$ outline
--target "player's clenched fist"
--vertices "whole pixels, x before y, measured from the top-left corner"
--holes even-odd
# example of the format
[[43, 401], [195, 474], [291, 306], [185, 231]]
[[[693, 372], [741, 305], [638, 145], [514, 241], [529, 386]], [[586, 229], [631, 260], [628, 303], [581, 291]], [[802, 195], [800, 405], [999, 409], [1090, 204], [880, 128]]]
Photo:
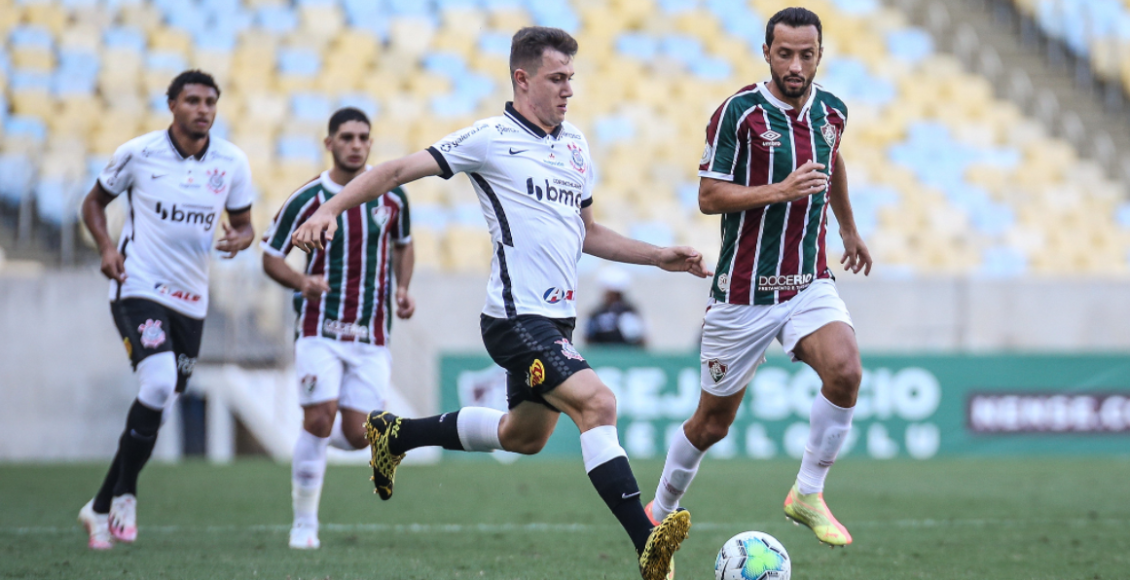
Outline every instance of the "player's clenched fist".
[[336, 217], [320, 208], [301, 226], [292, 234], [292, 245], [308, 253], [316, 250], [323, 250], [326, 243], [332, 240], [337, 227]]
[[819, 171], [825, 168], [825, 165], [811, 161], [800, 166], [785, 179], [781, 184], [785, 197], [784, 201], [791, 201], [815, 194], [827, 188], [829, 176]]

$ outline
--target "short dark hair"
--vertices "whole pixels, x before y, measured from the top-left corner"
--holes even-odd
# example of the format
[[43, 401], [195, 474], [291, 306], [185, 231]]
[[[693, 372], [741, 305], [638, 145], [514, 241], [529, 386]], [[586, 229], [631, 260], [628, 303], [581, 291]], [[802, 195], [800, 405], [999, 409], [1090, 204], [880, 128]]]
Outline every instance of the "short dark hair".
[[[578, 43], [570, 34], [559, 28], [534, 26], [521, 28], [513, 37], [512, 41], [509, 65], [512, 79], [515, 71], [520, 68], [533, 72], [540, 66], [543, 53], [548, 48], [558, 51], [570, 57], [575, 56], [578, 50]], [[530, 64], [536, 62], [536, 67]]]
[[352, 107], [345, 107], [338, 110], [330, 117], [328, 125], [329, 136], [333, 136], [344, 123], [351, 121], [360, 121], [371, 127], [371, 122], [365, 113], [359, 109]]
[[218, 98], [221, 93], [220, 89], [211, 75], [198, 69], [191, 69], [183, 72], [173, 79], [167, 90], [166, 94], [169, 101], [174, 101], [183, 90], [184, 86], [190, 84], [196, 84], [210, 87], [215, 90]]
[[778, 12], [767, 22], [765, 37], [765, 42], [767, 46], [772, 47], [774, 36], [775, 26], [778, 24], [784, 24], [792, 28], [799, 28], [807, 26], [815, 26], [818, 33], [818, 42], [822, 46], [822, 25], [819, 16], [813, 12], [802, 7], [789, 7]]

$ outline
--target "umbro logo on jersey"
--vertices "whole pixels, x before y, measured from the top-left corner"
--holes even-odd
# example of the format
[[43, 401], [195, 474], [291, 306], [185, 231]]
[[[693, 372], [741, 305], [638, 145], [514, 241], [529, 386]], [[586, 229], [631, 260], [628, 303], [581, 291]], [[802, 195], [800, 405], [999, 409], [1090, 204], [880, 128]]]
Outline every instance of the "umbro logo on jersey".
[[764, 140], [762, 145], [766, 147], [780, 147], [782, 143], [778, 140], [782, 137], [782, 135], [772, 130], [768, 130], [759, 136]]
[[509, 150], [509, 154], [512, 155], [516, 155], [527, 151], [529, 150], [515, 150], [514, 148], [510, 148]]

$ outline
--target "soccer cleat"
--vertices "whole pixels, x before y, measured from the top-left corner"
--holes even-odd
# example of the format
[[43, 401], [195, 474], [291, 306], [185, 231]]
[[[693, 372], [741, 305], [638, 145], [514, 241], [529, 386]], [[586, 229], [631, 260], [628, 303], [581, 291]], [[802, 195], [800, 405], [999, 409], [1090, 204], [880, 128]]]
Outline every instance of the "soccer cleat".
[[811, 529], [815, 534], [818, 540], [832, 547], [849, 545], [852, 541], [852, 537], [843, 525], [839, 523], [825, 503], [822, 492], [804, 495], [800, 493], [795, 483], [784, 502], [784, 511], [787, 517], [797, 524], [803, 525]]
[[387, 500], [392, 496], [396, 470], [405, 455], [393, 455], [389, 449], [390, 439], [397, 437], [402, 419], [386, 411], [371, 411], [365, 424], [367, 441], [369, 441], [371, 452], [372, 481], [375, 487], [375, 493], [379, 494], [382, 500]]
[[689, 533], [690, 524], [690, 513], [684, 509], [680, 508], [670, 514], [658, 525], [653, 528], [643, 551], [639, 557], [639, 568], [643, 580], [665, 580], [673, 577], [673, 556]]
[[135, 542], [137, 536], [136, 515], [136, 497], [132, 494], [124, 494], [124, 495], [113, 498], [109, 514], [109, 526], [110, 532], [116, 540], [127, 543]]
[[84, 527], [89, 535], [88, 548], [96, 550], [107, 550], [113, 548], [113, 538], [110, 532], [109, 525], [109, 514], [96, 514], [93, 509], [93, 499], [83, 506], [78, 515], [78, 520]]
[[317, 526], [295, 522], [290, 531], [289, 538], [289, 547], [293, 549], [300, 549], [304, 550], [313, 549], [318, 549], [320, 545]]

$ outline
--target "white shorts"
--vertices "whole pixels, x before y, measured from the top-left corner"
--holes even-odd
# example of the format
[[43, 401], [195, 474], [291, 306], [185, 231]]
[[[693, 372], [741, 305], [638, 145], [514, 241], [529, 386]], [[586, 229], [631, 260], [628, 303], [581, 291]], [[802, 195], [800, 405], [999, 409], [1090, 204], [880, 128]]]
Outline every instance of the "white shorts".
[[391, 380], [391, 356], [387, 347], [354, 342], [345, 342], [319, 337], [302, 337], [295, 342], [295, 366], [298, 379], [298, 398], [300, 405], [304, 407], [337, 399], [339, 407], [365, 412], [386, 407], [385, 391]]
[[834, 281], [821, 278], [787, 302], [774, 305], [738, 305], [711, 301], [704, 318], [700, 360], [701, 365], [700, 378], [702, 389], [715, 396], [734, 395], [749, 384], [757, 367], [765, 361], [765, 353], [774, 339], [778, 340], [793, 361], [798, 361], [793, 351], [801, 339], [829, 323], [839, 321], [852, 326], [852, 321], [844, 303], [838, 295]]

